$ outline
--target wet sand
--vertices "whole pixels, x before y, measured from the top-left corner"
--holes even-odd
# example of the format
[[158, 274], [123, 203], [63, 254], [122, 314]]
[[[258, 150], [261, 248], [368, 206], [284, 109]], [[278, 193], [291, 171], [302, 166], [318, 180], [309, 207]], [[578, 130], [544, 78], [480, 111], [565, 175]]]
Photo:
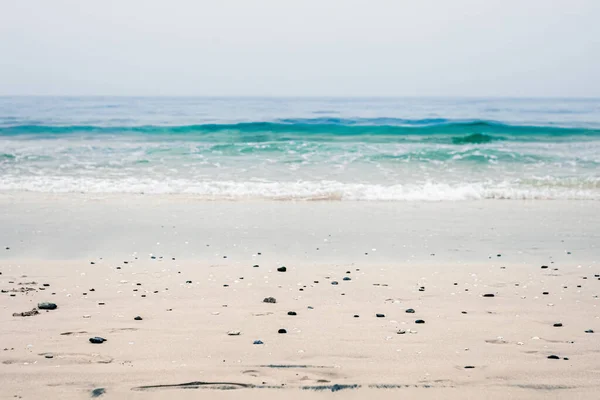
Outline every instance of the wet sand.
[[[403, 395], [422, 398], [596, 398], [600, 380], [598, 353], [600, 276], [600, 208], [597, 202], [499, 201], [426, 203], [262, 202], [206, 202], [183, 197], [54, 195], [13, 194], [0, 196], [0, 352], [0, 398], [128, 398], [259, 398], [332, 398], [396, 398]], [[12, 316], [36, 308], [39, 302], [55, 302], [59, 308], [30, 316]], [[90, 344], [89, 338], [98, 336], [108, 340], [101, 344]], [[274, 296], [276, 304], [262, 301]]]

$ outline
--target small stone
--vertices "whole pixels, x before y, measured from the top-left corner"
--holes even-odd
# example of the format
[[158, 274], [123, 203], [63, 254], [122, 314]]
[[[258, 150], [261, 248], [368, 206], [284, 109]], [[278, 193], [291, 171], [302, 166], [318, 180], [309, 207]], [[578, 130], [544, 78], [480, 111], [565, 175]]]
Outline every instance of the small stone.
[[48, 287], [51, 285], [47, 283], [44, 283], [43, 285], [44, 287]]
[[548, 269], [548, 266], [543, 265], [542, 267], [541, 265], [541, 269]]
[[256, 340], [252, 343], [255, 345], [260, 345], [264, 344], [264, 342], [260, 340]]
[[385, 316], [385, 314], [377, 313], [376, 316], [378, 318], [384, 318]]
[[425, 322], [424, 320], [420, 319], [419, 319], [414, 322], [417, 324], [424, 324]]
[[349, 277], [344, 277], [343, 280], [345, 281], [349, 281], [352, 279]]
[[190, 280], [186, 281], [186, 284], [192, 284], [192, 282], [193, 281]]
[[462, 314], [467, 314], [467, 312], [465, 311], [461, 311]]
[[406, 330], [402, 329], [401, 329], [397, 331], [397, 334], [405, 334], [406, 332]]
[[360, 315], [356, 314], [352, 317], [357, 318], [359, 318], [359, 316]]
[[425, 291], [425, 287], [420, 287], [418, 290], [421, 292]]
[[53, 310], [57, 309], [57, 305], [55, 303], [47, 302], [42, 302], [37, 304], [39, 309], [48, 310]]
[[287, 330], [285, 329], [279, 329], [278, 332], [280, 334], [286, 334], [287, 332]]
[[476, 366], [469, 365], [464, 367], [466, 369], [474, 369], [475, 367]]
[[557, 323], [553, 324], [553, 327], [561, 327], [564, 325], [561, 323]]
[[557, 360], [561, 358], [556, 355], [551, 355], [546, 358], [550, 359]]
[[407, 309], [404, 311], [407, 313], [415, 313], [415, 310], [411, 308]]
[[541, 294], [546, 295], [550, 294], [548, 293], [550, 292], [544, 292]]
[[143, 320], [144, 319], [140, 316], [136, 316], [135, 318], [134, 316], [134, 320], [139, 321]]
[[97, 344], [101, 344], [107, 340], [101, 337], [91, 337], [93, 338], [89, 338], [90, 343]]
[[55, 357], [51, 354], [45, 354], [45, 358], [49, 359], [53, 359], [51, 358]]
[[106, 390], [103, 388], [95, 388], [97, 389], [93, 389], [91, 393], [91, 397], [94, 398], [99, 397], [106, 393]]
[[259, 268], [259, 265], [253, 265], [253, 268]]
[[593, 333], [595, 332], [591, 329], [589, 329], [584, 332], [590, 334]]
[[289, 311], [287, 314], [287, 315], [292, 316], [296, 316], [297, 314], [297, 313], [293, 311]]
[[331, 285], [338, 285], [338, 282], [337, 281], [333, 281], [332, 280]]
[[276, 299], [273, 297], [268, 297], [263, 300], [264, 303], [276, 303]]
[[489, 294], [485, 294], [482, 296], [488, 298], [492, 297], [495, 297], [495, 295], [493, 294], [487, 293]]
[[287, 270], [288, 269], [284, 266], [280, 267], [278, 267], [277, 270], [279, 272], [286, 272]]
[[242, 333], [238, 330], [233, 330], [226, 333], [230, 336], [238, 336]]

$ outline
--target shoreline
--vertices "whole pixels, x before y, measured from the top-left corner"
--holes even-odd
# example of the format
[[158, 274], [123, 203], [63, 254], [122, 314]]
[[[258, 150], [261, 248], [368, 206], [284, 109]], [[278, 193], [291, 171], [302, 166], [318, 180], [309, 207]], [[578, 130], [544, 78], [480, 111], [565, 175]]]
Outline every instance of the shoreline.
[[[600, 218], [597, 201], [412, 203], [292, 202], [200, 202], [148, 196], [92, 199], [86, 196], [0, 196], [0, 290], [0, 326], [0, 384], [6, 397], [88, 399], [96, 388], [107, 391], [98, 398], [191, 398], [205, 394], [212, 398], [279, 398], [362, 397], [393, 398], [403, 394], [424, 398], [596, 398], [598, 386], [597, 336], [600, 332], [598, 304], [600, 264]], [[31, 310], [42, 301], [56, 302], [58, 309], [26, 317], [12, 315]], [[106, 343], [90, 344], [89, 337], [106, 337]], [[266, 297], [276, 297], [276, 304], [262, 302]], [[191, 382], [207, 382], [211, 384], [179, 385]]]

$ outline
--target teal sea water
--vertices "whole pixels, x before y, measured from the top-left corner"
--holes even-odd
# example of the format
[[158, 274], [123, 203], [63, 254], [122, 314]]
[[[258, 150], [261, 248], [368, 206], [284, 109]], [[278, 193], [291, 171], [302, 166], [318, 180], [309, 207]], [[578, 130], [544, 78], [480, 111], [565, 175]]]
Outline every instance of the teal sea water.
[[374, 201], [504, 199], [600, 199], [600, 99], [340, 99], [246, 98], [0, 97], [0, 191], [174, 194], [183, 194], [212, 199], [318, 199]]

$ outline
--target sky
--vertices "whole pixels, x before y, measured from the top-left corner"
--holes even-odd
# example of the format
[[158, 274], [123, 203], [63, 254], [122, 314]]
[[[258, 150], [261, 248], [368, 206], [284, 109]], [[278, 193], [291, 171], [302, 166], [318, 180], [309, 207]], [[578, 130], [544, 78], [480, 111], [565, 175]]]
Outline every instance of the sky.
[[600, 97], [600, 0], [168, 0], [0, 0], [0, 95], [263, 96], [498, 96], [521, 97]]

